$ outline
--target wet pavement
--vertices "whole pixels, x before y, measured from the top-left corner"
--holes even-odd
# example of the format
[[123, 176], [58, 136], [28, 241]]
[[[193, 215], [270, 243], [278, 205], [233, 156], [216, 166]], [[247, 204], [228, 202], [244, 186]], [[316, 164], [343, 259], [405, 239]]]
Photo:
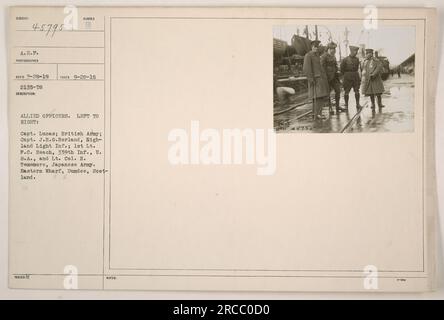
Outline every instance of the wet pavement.
[[[300, 95], [292, 98], [291, 102], [284, 105], [276, 106], [274, 110], [274, 126], [277, 132], [306, 132], [323, 133], [332, 132], [336, 133], [343, 132], [412, 132], [414, 129], [414, 76], [402, 74], [400, 78], [396, 75], [387, 79], [384, 83], [385, 91], [382, 97], [382, 102], [385, 107], [379, 110], [377, 106], [375, 110], [371, 109], [370, 97], [361, 96], [360, 104], [364, 106], [359, 115], [356, 108], [353, 90], [350, 94], [349, 110], [338, 114], [330, 115], [327, 106], [323, 108], [322, 114], [328, 119], [314, 121], [310, 112], [312, 109], [312, 103], [307, 103], [307, 95]], [[341, 106], [344, 107], [343, 94], [343, 90], [341, 93]]]

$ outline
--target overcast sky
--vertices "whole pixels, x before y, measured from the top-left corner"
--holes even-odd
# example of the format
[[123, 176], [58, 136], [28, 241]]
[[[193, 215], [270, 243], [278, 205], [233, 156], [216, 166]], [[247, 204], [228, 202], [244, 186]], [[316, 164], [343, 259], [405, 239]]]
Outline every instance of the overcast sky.
[[[396, 65], [402, 62], [415, 52], [415, 26], [383, 26], [379, 25], [377, 30], [372, 30], [368, 31], [364, 29], [362, 24], [347, 24], [349, 44], [358, 46], [363, 43], [367, 48], [371, 48], [380, 51], [380, 55], [387, 56], [392, 65]], [[328, 43], [330, 33], [334, 42], [341, 46], [342, 56], [344, 56], [346, 51], [346, 47], [344, 43], [345, 37], [345, 25], [340, 26], [336, 25], [318, 25], [318, 33], [319, 39], [324, 45]], [[301, 36], [304, 36], [303, 31], [306, 25], [287, 25], [283, 26], [275, 26], [273, 29], [273, 37], [284, 40], [289, 44], [291, 43], [291, 37], [296, 34], [298, 29]], [[314, 25], [309, 25], [310, 39], [314, 39]], [[337, 49], [337, 55], [339, 58], [339, 49]]]

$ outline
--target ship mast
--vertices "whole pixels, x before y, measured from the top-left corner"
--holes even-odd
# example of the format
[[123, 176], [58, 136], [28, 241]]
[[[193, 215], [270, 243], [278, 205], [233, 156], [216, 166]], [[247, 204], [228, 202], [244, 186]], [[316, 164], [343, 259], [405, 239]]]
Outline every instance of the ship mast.
[[350, 32], [346, 26], [344, 32], [345, 41], [344, 39], [345, 49], [345, 54], [348, 55], [348, 50], [349, 42], [348, 37], [350, 33]]
[[341, 39], [339, 34], [338, 44], [339, 54], [339, 59], [341, 62], [342, 58], [341, 45]]

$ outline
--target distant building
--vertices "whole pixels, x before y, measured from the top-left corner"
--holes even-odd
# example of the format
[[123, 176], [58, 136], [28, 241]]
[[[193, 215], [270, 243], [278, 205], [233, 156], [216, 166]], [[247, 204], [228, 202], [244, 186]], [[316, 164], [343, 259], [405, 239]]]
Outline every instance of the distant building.
[[415, 54], [413, 54], [410, 56], [398, 66], [400, 67], [403, 73], [407, 73], [413, 75], [414, 75], [415, 69]]

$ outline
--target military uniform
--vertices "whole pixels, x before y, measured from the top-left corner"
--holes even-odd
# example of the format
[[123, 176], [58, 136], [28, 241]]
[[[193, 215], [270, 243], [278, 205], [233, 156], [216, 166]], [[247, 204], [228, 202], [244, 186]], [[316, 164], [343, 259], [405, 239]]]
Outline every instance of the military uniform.
[[[376, 95], [379, 108], [384, 107], [381, 96], [384, 90], [383, 82], [381, 76], [382, 68], [382, 63], [375, 57], [371, 56], [371, 57], [365, 59], [362, 63], [361, 70], [362, 68], [362, 91], [366, 96], [370, 96], [372, 108], [375, 108], [375, 97]], [[373, 49], [366, 49], [366, 53], [373, 53]]]
[[[361, 107], [359, 103], [360, 97], [359, 91], [361, 80], [359, 74], [360, 63], [359, 59], [355, 56], [350, 55], [343, 59], [340, 66], [340, 71], [343, 76], [344, 97], [346, 108], [348, 108], [349, 94], [352, 88], [354, 92], [357, 108]], [[350, 51], [356, 51], [360, 48], [354, 46], [350, 46]]]
[[[334, 89], [335, 95], [336, 112], [343, 111], [339, 106], [340, 100], [340, 82], [338, 76], [338, 66], [337, 61], [335, 56], [327, 51], [320, 57], [321, 64], [324, 69], [326, 73], [329, 86], [329, 92]], [[335, 49], [337, 44], [330, 43], [327, 48], [330, 49]]]
[[[310, 51], [304, 56], [303, 71], [306, 76], [308, 81], [308, 89], [309, 99], [314, 99], [312, 100], [317, 102], [314, 105], [314, 116], [315, 118], [319, 116], [325, 101], [325, 97], [329, 94], [329, 87], [327, 77], [325, 71], [322, 66], [320, 62], [320, 58], [318, 52]], [[312, 46], [319, 45], [319, 41], [317, 40], [312, 41]]]

